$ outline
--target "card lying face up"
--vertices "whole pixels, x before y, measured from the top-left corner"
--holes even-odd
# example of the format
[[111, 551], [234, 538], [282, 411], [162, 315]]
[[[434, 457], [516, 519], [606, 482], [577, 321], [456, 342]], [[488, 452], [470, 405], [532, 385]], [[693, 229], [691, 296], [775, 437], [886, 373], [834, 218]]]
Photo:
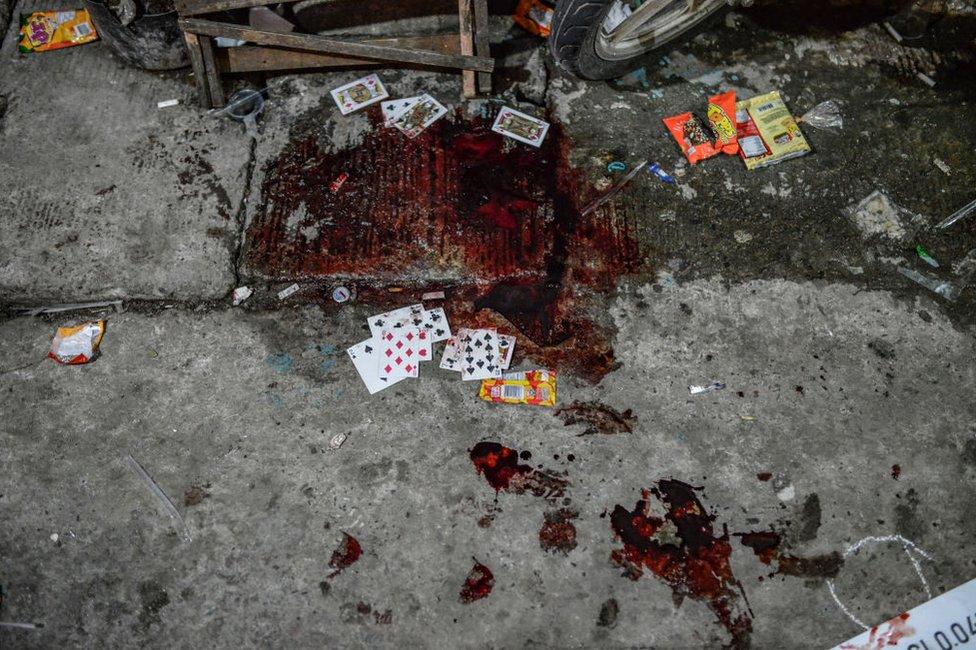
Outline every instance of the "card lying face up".
[[346, 115], [387, 98], [389, 94], [377, 75], [372, 74], [339, 87], [331, 91], [331, 95], [338, 106], [342, 114]]
[[545, 138], [550, 126], [547, 122], [508, 107], [502, 107], [492, 127], [493, 131], [538, 148]]

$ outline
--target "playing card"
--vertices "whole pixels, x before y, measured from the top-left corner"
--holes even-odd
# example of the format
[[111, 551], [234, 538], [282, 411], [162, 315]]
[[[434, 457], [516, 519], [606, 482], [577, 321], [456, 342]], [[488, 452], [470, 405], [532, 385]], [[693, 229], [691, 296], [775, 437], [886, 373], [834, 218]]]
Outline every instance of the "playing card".
[[430, 95], [424, 94], [417, 103], [404, 110], [395, 120], [393, 126], [397, 128], [410, 138], [415, 138], [433, 123], [448, 113], [446, 108]]
[[499, 354], [501, 359], [500, 364], [502, 370], [506, 370], [509, 368], [513, 355], [516, 342], [516, 337], [510, 335], [500, 334], [498, 335], [499, 343]]
[[368, 391], [372, 395], [400, 381], [406, 377], [380, 379], [379, 375], [378, 346], [374, 339], [368, 339], [350, 347], [347, 352]]
[[400, 329], [405, 326], [409, 319], [423, 312], [424, 311], [423, 304], [416, 304], [369, 317], [367, 321], [370, 331], [373, 337], [378, 339], [381, 333], [384, 328], [393, 328]]
[[408, 320], [409, 324], [422, 330], [427, 332], [430, 337], [432, 343], [438, 342], [449, 339], [452, 335], [450, 327], [443, 307], [430, 310], [425, 310], [418, 314], [412, 315]]
[[442, 369], [460, 372], [461, 368], [458, 344], [459, 340], [471, 331], [466, 328], [461, 328], [456, 336], [448, 337], [439, 367]]
[[346, 115], [369, 105], [387, 98], [389, 94], [376, 74], [375, 73], [339, 87], [331, 91], [331, 95], [338, 106], [342, 114]]
[[381, 108], [384, 118], [384, 126], [391, 127], [404, 111], [420, 101], [421, 96], [383, 101], [381, 104]]
[[503, 107], [500, 111], [491, 130], [532, 146], [539, 147], [547, 134], [550, 124], [544, 121], [508, 107]]
[[501, 377], [502, 373], [501, 367], [497, 332], [492, 329], [476, 329], [468, 332], [458, 340], [462, 380], [476, 380]]
[[380, 378], [417, 377], [419, 373], [419, 364], [422, 360], [429, 359], [430, 355], [429, 337], [427, 333], [413, 327], [405, 327], [398, 330], [383, 330], [379, 341], [378, 374]]

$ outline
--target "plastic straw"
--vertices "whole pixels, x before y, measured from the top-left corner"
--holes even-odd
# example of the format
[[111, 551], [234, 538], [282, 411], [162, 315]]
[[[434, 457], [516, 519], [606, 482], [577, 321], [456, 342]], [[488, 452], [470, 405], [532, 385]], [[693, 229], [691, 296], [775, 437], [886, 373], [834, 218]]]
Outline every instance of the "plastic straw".
[[947, 228], [975, 211], [976, 211], [976, 200], [975, 200], [963, 207], [935, 226], [936, 228], [941, 229]]
[[129, 467], [146, 485], [156, 498], [173, 522], [174, 525], [182, 538], [185, 542], [191, 542], [192, 538], [182, 517], [172, 502], [159, 486], [148, 474], [142, 466], [128, 453], [125, 458], [125, 462]]

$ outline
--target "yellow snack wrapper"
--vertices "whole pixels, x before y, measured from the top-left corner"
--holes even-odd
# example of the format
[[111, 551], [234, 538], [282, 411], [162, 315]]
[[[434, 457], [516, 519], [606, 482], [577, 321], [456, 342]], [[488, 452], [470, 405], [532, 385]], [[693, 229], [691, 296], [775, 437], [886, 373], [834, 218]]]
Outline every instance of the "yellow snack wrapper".
[[67, 11], [47, 11], [20, 15], [20, 39], [17, 46], [21, 53], [41, 52], [75, 46], [93, 41], [98, 38], [95, 28], [86, 10], [71, 10]]
[[531, 371], [504, 374], [501, 379], [489, 379], [483, 380], [479, 392], [479, 398], [495, 403], [522, 404], [553, 407], [556, 401], [556, 372], [551, 370], [535, 370]]
[[48, 357], [61, 364], [68, 365], [84, 364], [90, 362], [96, 355], [105, 330], [105, 321], [101, 320], [72, 327], [62, 327], [57, 329]]
[[736, 105], [739, 152], [749, 170], [765, 167], [807, 154], [811, 148], [778, 91], [739, 101]]

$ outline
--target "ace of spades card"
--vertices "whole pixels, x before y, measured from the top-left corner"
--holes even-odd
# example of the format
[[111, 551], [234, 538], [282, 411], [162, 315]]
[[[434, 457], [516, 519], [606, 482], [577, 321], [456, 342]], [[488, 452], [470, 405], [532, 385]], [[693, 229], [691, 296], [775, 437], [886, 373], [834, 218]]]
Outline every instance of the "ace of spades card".
[[417, 377], [419, 373], [419, 362], [430, 359], [430, 341], [427, 333], [413, 327], [405, 327], [395, 330], [383, 330], [379, 340], [378, 353], [378, 375], [380, 379], [392, 379], [404, 377]]
[[378, 343], [373, 339], [368, 339], [348, 348], [347, 352], [368, 391], [372, 395], [406, 378], [406, 376], [389, 379], [380, 379], [378, 372]]
[[467, 332], [458, 342], [458, 349], [461, 373], [463, 381], [497, 378], [501, 377], [502, 373], [498, 336], [496, 330], [486, 329], [478, 329]]

